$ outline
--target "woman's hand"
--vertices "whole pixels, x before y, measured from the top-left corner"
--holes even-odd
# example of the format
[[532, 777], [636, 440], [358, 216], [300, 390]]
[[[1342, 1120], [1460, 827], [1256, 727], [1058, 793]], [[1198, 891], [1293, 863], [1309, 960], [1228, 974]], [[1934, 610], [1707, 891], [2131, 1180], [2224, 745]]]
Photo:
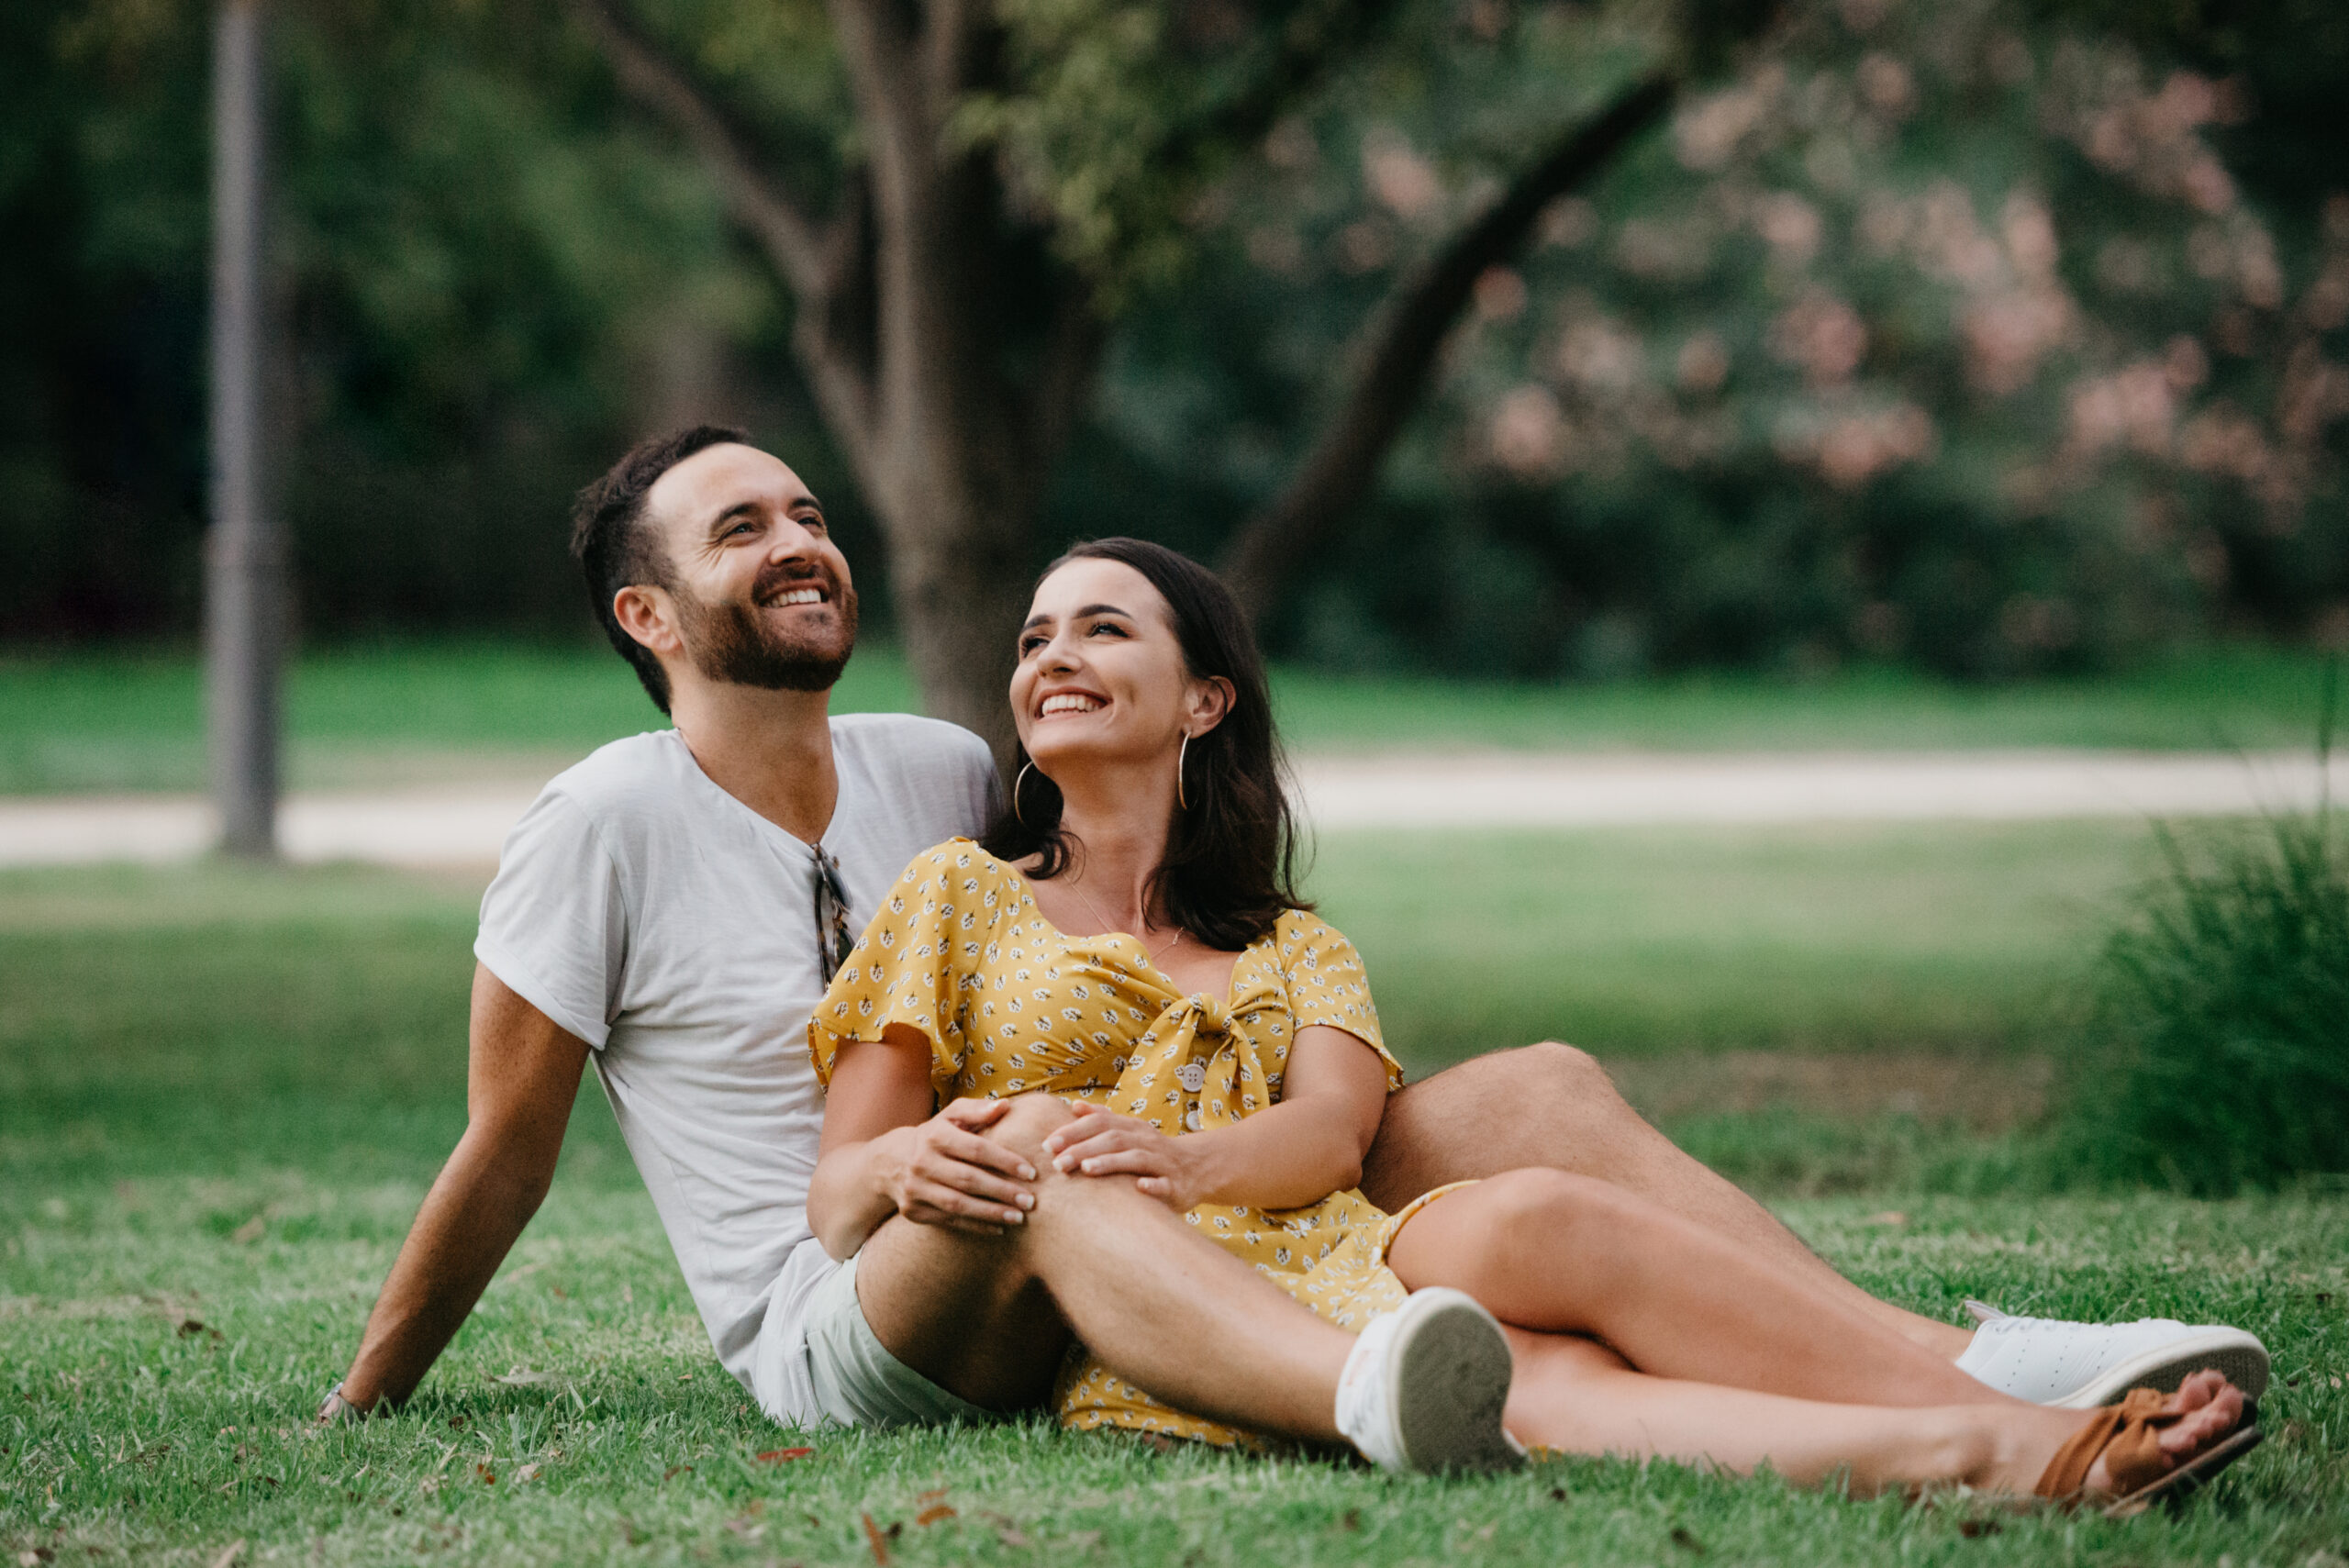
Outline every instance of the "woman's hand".
[[1195, 1154], [1206, 1146], [1197, 1139], [1175, 1140], [1160, 1132], [1152, 1124], [1080, 1101], [1071, 1105], [1076, 1118], [1048, 1135], [1042, 1142], [1046, 1152], [1062, 1173], [1090, 1176], [1133, 1175], [1140, 1191], [1181, 1213], [1201, 1202], [1206, 1177]]
[[1003, 1116], [1010, 1101], [961, 1097], [925, 1121], [888, 1132], [876, 1140], [875, 1176], [898, 1214], [912, 1222], [983, 1234], [999, 1234], [1006, 1226], [1020, 1224], [1036, 1200], [1029, 1186], [1037, 1172], [1017, 1153], [976, 1134]]

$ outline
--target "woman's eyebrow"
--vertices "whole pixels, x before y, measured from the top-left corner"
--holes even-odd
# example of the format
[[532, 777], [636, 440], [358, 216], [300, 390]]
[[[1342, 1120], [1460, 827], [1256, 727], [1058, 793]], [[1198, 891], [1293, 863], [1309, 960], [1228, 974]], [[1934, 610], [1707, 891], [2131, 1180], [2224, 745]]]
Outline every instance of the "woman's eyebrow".
[[[1079, 608], [1070, 618], [1081, 618], [1098, 614], [1109, 614], [1130, 619], [1133, 616], [1119, 606], [1108, 604], [1096, 604]], [[1022, 631], [1051, 622], [1055, 617], [1049, 612], [1037, 612], [1023, 624]]]

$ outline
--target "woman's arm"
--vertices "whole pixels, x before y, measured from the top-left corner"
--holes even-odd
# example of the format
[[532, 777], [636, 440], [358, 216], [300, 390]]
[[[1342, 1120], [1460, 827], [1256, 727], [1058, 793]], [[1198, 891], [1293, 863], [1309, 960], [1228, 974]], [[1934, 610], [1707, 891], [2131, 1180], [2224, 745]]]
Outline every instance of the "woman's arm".
[[1375, 1136], [1387, 1092], [1386, 1063], [1364, 1040], [1333, 1027], [1316, 1025], [1300, 1029], [1290, 1048], [1279, 1102], [1230, 1125], [1168, 1139], [1147, 1122], [1080, 1105], [1078, 1119], [1047, 1136], [1044, 1146], [1062, 1173], [1093, 1175], [1132, 1174], [1142, 1191], [1181, 1211], [1208, 1202], [1279, 1208], [1307, 1205], [1359, 1183], [1363, 1159]]
[[811, 1180], [807, 1209], [811, 1230], [830, 1256], [845, 1260], [884, 1220], [899, 1214], [912, 1221], [992, 1235], [1019, 1223], [1035, 1200], [1025, 1185], [1037, 1173], [1014, 1152], [977, 1135], [1002, 1115], [1009, 1101], [959, 1098], [933, 1116], [930, 1043], [917, 1029], [890, 1024], [881, 1041], [845, 1043], [838, 1052], [829, 1086], [818, 1164]]

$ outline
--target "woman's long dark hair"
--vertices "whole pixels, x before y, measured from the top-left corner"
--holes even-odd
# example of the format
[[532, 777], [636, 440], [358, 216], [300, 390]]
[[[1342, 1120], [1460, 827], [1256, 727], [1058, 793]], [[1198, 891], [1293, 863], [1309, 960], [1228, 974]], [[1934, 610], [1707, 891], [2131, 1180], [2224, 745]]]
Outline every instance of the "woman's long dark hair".
[[[1077, 560], [1100, 559], [1127, 564], [1147, 579], [1166, 602], [1189, 676], [1230, 681], [1235, 696], [1220, 723], [1193, 740], [1184, 761], [1183, 792], [1189, 804], [1174, 813], [1165, 855], [1145, 892], [1168, 919], [1212, 949], [1241, 950], [1268, 933], [1284, 909], [1313, 907], [1298, 896], [1297, 831], [1262, 659], [1243, 616], [1228, 588], [1208, 568], [1168, 548], [1129, 537], [1081, 542], [1046, 568], [1040, 580]], [[1014, 795], [980, 842], [988, 852], [1008, 862], [1041, 856], [1032, 876], [1046, 881], [1068, 868], [1073, 844], [1061, 824], [1063, 796], [1019, 747], [1015, 755]]]

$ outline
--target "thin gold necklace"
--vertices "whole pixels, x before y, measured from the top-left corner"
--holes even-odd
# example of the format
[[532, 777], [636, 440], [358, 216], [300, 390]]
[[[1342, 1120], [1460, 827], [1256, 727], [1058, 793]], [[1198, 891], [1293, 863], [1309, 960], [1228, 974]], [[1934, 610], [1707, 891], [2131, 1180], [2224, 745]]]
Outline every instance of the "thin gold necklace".
[[[1152, 949], [1146, 938], [1139, 933], [1129, 933], [1143, 945], [1152, 963], [1157, 965], [1165, 952], [1179, 944], [1186, 933], [1182, 928], [1176, 927], [1173, 937], [1158, 949]], [[1105, 929], [1104, 934], [1116, 934], [1114, 922], [1109, 921], [1079, 885], [1071, 883], [1069, 890], [1074, 893]], [[1147, 924], [1146, 915], [1143, 923]]]

